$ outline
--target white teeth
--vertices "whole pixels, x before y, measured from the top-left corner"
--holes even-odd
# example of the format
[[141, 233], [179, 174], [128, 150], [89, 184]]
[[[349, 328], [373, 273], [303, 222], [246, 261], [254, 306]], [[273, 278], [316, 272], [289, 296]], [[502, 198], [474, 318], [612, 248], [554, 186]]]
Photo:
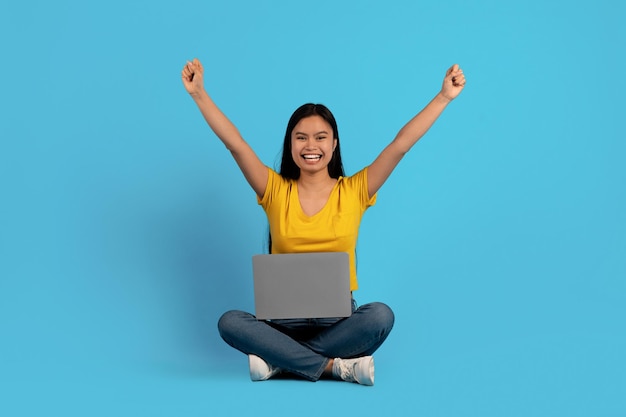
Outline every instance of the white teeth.
[[303, 158], [309, 160], [317, 160], [321, 159], [321, 155], [303, 155]]

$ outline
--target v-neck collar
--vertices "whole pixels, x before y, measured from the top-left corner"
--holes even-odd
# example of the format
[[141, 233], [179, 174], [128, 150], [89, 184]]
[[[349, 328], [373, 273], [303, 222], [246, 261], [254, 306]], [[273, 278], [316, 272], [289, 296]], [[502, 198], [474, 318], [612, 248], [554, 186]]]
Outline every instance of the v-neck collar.
[[306, 214], [303, 209], [299, 197], [299, 189], [298, 185], [297, 180], [293, 181], [295, 192], [295, 200], [297, 204], [298, 214], [305, 219], [309, 220], [317, 217], [321, 213], [325, 211], [333, 195], [338, 187], [340, 181], [342, 177], [339, 177], [333, 186], [324, 205], [323, 205], [321, 209], [312, 215]]

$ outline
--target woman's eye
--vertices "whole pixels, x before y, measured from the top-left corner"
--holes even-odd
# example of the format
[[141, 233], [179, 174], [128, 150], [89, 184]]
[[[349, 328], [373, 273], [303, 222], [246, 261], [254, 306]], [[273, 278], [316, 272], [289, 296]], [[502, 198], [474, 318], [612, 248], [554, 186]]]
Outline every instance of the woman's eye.
[[327, 138], [324, 136], [320, 136], [315, 139], [319, 140], [323, 140]]

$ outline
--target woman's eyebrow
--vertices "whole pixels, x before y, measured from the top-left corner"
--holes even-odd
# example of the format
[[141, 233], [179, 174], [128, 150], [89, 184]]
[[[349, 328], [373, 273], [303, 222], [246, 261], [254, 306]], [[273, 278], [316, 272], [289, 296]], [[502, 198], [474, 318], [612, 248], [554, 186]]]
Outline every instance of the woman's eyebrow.
[[[328, 135], [328, 132], [326, 131], [322, 131], [315, 133], [313, 136], [324, 134]], [[308, 134], [303, 132], [299, 132], [299, 131], [294, 133], [295, 135], [299, 135], [308, 136]]]

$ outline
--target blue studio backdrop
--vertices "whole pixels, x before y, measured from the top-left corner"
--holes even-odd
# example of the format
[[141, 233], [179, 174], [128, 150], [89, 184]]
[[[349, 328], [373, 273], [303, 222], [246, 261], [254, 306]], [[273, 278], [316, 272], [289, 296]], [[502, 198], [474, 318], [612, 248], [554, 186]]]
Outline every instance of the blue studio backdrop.
[[[245, 1], [3, 1], [0, 6], [1, 64], [0, 69], [0, 416], [217, 416], [319, 414], [459, 416], [626, 416], [626, 148], [623, 129], [625, 3], [605, 0], [566, 4], [556, 1]], [[359, 302], [384, 301], [397, 313], [395, 329], [376, 355], [376, 384], [373, 388], [331, 381], [249, 381], [246, 357], [220, 341], [215, 322], [228, 309], [252, 310], [251, 255], [265, 251], [267, 219], [229, 153], [209, 129], [179, 80], [183, 64], [196, 56], [205, 66], [205, 87], [266, 164], [275, 167], [288, 117], [303, 102], [326, 103], [338, 120], [345, 166], [350, 175], [371, 162], [402, 126], [439, 91], [446, 68], [459, 62], [468, 78], [466, 89], [401, 163], [363, 219], [358, 248]]]

